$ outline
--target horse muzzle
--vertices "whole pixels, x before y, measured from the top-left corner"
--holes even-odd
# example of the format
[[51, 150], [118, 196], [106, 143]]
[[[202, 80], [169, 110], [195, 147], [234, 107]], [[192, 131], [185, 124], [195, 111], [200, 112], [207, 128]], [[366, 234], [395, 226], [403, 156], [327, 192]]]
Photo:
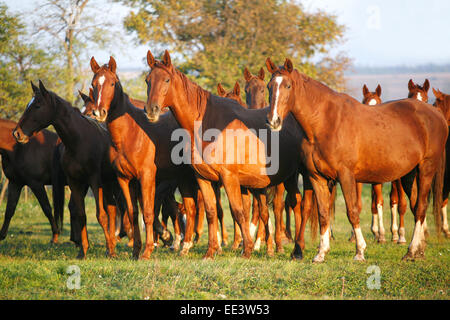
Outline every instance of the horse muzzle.
[[156, 122], [159, 120], [160, 112], [161, 114], [161, 109], [159, 105], [155, 103], [152, 103], [150, 106], [146, 105], [145, 106], [145, 113], [147, 117], [150, 122]]
[[266, 125], [273, 131], [280, 131], [282, 128], [282, 121], [280, 117], [278, 117], [272, 120], [266, 119]]
[[100, 122], [105, 122], [108, 114], [106, 110], [104, 109], [95, 109], [97, 110], [93, 110], [92, 114], [95, 119]]
[[29, 139], [29, 137], [25, 134], [23, 132], [21, 128], [20, 127], [16, 127], [13, 131], [12, 133], [16, 141], [21, 144], [25, 144], [28, 143]]

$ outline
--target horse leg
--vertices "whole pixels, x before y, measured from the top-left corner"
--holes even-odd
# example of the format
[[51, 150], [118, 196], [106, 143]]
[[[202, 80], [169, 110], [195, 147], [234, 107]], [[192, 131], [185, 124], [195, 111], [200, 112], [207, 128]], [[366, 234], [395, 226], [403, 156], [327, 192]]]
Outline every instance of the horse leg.
[[59, 231], [53, 215], [52, 212], [52, 208], [48, 199], [47, 193], [46, 193], [44, 185], [35, 184], [31, 184], [30, 187], [32, 191], [35, 195], [41, 207], [51, 226], [52, 232], [52, 236], [51, 243], [56, 244], [58, 240]]
[[131, 246], [131, 240], [133, 245], [133, 251], [132, 255], [134, 259], [138, 259], [142, 247], [142, 243], [141, 238], [139, 226], [139, 212], [137, 206], [137, 193], [139, 192], [137, 183], [133, 181], [130, 189], [130, 180], [118, 177], [118, 181], [123, 193], [127, 208], [128, 218], [129, 222], [130, 220], [133, 237], [130, 241], [128, 245]]
[[289, 242], [293, 242], [293, 238], [291, 232], [291, 210], [292, 210], [288, 200], [287, 197], [284, 202], [284, 207], [286, 215], [286, 216], [285, 235]]
[[304, 216], [303, 216], [301, 208], [302, 202], [302, 197], [300, 192], [298, 188], [298, 175], [294, 174], [284, 182], [284, 187], [287, 192], [287, 196], [286, 198], [294, 212], [295, 226], [295, 240], [294, 249], [291, 255], [292, 260], [293, 259], [299, 260], [303, 259], [303, 255], [301, 245], [301, 227]]
[[252, 217], [250, 225], [250, 234], [252, 238], [253, 239], [257, 233], [258, 228], [258, 224], [260, 220], [260, 216], [258, 202], [257, 197], [258, 196], [254, 195], [252, 197]]
[[329, 187], [328, 186], [328, 181], [320, 176], [314, 177], [309, 177], [314, 190], [318, 204], [319, 215], [320, 235], [320, 239], [319, 250], [318, 254], [314, 257], [313, 262], [318, 263], [324, 262], [326, 254], [330, 251], [330, 200], [331, 196]]
[[405, 196], [405, 192], [403, 188], [401, 180], [399, 178], [396, 183], [397, 187], [398, 198], [398, 202], [399, 224], [399, 235], [398, 244], [406, 244], [404, 219], [407, 209], [407, 201]]
[[267, 253], [269, 256], [273, 256], [274, 254], [273, 244], [273, 240], [271, 235], [269, 223], [269, 214], [267, 204], [267, 198], [264, 190], [258, 190], [257, 195], [259, 210], [260, 214], [260, 218], [262, 222], [265, 227], [265, 233], [266, 237], [265, 237], [267, 248]]
[[[200, 222], [200, 215], [204, 214], [200, 209], [200, 205], [204, 206], [203, 207], [203, 211], [205, 206], [203, 200], [199, 194], [200, 192], [198, 188], [194, 182], [189, 184], [185, 181], [179, 182], [179, 189], [182, 196], [184, 208], [186, 212], [186, 222], [184, 238], [180, 255], [184, 256], [188, 254], [194, 243], [193, 239], [194, 229], [195, 224], [196, 212], [200, 213], [197, 215]], [[194, 199], [201, 199], [201, 204], [197, 200], [197, 207]]]
[[[220, 177], [222, 181], [230, 203], [231, 209], [235, 219], [240, 227], [243, 238], [243, 242], [244, 250], [243, 257], [250, 258], [253, 247], [253, 242], [249, 230], [249, 221], [245, 217], [244, 207], [243, 205], [241, 189], [238, 177], [233, 172], [227, 172], [221, 175]], [[261, 201], [257, 204], [261, 205]]]
[[400, 180], [396, 180], [391, 183], [390, 201], [391, 213], [391, 223], [392, 241], [394, 242], [398, 242], [399, 240], [398, 227], [397, 218], [399, 206], [398, 188], [399, 184], [401, 187], [401, 182]]
[[212, 259], [217, 250], [219, 250], [219, 244], [217, 240], [217, 233], [218, 227], [217, 214], [216, 210], [217, 210], [215, 194], [214, 190], [211, 184], [211, 182], [197, 176], [197, 181], [203, 196], [205, 207], [207, 219], [208, 227], [208, 249], [204, 257], [206, 259]]
[[[302, 218], [300, 230], [300, 246], [303, 251], [305, 248], [305, 232], [307, 221], [310, 219], [316, 219], [311, 221], [317, 221], [317, 217], [311, 217], [312, 210], [313, 200], [314, 193], [313, 195], [313, 189], [310, 180], [305, 174], [304, 176], [303, 182], [304, 186], [304, 190], [301, 210], [302, 214]], [[312, 226], [316, 228], [314, 224], [312, 222]], [[286, 198], [286, 202], [288, 202], [288, 198]], [[312, 232], [315, 232], [315, 228]]]
[[88, 247], [89, 247], [87, 229], [87, 223], [84, 200], [89, 187], [85, 184], [81, 184], [69, 178], [68, 179], [69, 184], [71, 191], [71, 200], [73, 204], [74, 208], [75, 215], [72, 220], [77, 223], [74, 224], [77, 226], [74, 231], [77, 232], [76, 238], [80, 237], [80, 250], [77, 259], [85, 259]]
[[15, 212], [16, 207], [18, 202], [23, 185], [10, 181], [8, 189], [7, 202], [5, 216], [2, 228], [0, 232], [0, 241], [5, 239], [7, 234], [10, 223], [11, 220]]
[[109, 227], [110, 249], [109, 247], [110, 257], [115, 257], [117, 256], [115, 252], [116, 245], [117, 241], [116, 232], [116, 220], [118, 210], [120, 215], [120, 211], [117, 203], [114, 198], [114, 194], [112, 184], [113, 182], [109, 182], [104, 184], [103, 190], [104, 192], [104, 201], [106, 208], [106, 212], [108, 213]]
[[372, 197], [372, 206], [377, 208], [376, 209], [378, 218], [379, 232], [378, 243], [384, 243], [386, 242], [385, 235], [385, 230], [383, 220], [383, 209], [384, 201], [382, 193], [382, 184], [373, 184], [372, 187], [373, 196]]
[[142, 200], [142, 205], [143, 217], [146, 230], [146, 239], [145, 248], [143, 253], [141, 259], [145, 260], [149, 259], [154, 249], [154, 224], [155, 220], [159, 221], [158, 217], [155, 217], [154, 209], [155, 201], [155, 180], [156, 168], [152, 168], [152, 170], [147, 172], [142, 175], [140, 179]]
[[96, 204], [96, 215], [97, 219], [103, 230], [105, 238], [106, 244], [106, 257], [112, 257], [112, 249], [108, 224], [108, 216], [105, 210], [104, 205], [104, 190], [101, 186], [100, 188], [97, 183], [92, 183], [91, 186]]
[[203, 232], [203, 223], [205, 215], [205, 207], [203, 198], [201, 192], [198, 192], [197, 201], [197, 208], [195, 220], [195, 234], [194, 243], [198, 243], [199, 240]]
[[[241, 188], [241, 191], [244, 211], [245, 213], [245, 217], [250, 220], [249, 216], [250, 214], [250, 209], [252, 205], [252, 195], [254, 203], [253, 204], [254, 216], [252, 216], [252, 221], [255, 220], [254, 228], [252, 236], [252, 224], [250, 224], [250, 233], [253, 240], [255, 232], [259, 219], [259, 209], [257, 203], [256, 196], [253, 195], [253, 191], [251, 192], [246, 188]], [[232, 249], [235, 250], [239, 248], [242, 244], [242, 234], [239, 225], [232, 214], [234, 226], [234, 239]], [[255, 210], [256, 207], [256, 212]]]
[[349, 220], [352, 225], [355, 234], [356, 242], [356, 254], [353, 260], [361, 261], [365, 261], [364, 255], [364, 251], [366, 248], [366, 243], [363, 236], [360, 226], [359, 210], [358, 205], [358, 199], [356, 191], [356, 183], [355, 178], [352, 172], [347, 169], [342, 169], [338, 174], [339, 181], [341, 185], [347, 209], [347, 215]]
[[417, 202], [414, 208], [415, 223], [416, 223], [412, 240], [409, 246], [407, 254], [403, 258], [403, 260], [411, 260], [420, 259], [425, 257], [425, 249], [426, 245], [424, 225], [428, 203], [428, 197], [436, 169], [438, 165], [438, 161], [424, 160], [418, 165], [418, 173], [416, 181], [417, 183]]
[[62, 234], [63, 228], [64, 209], [65, 193], [65, 179], [64, 174], [61, 169], [56, 172], [52, 172], [52, 187], [53, 209], [53, 213], [54, 217], [58, 230], [58, 235]]
[[219, 241], [221, 244], [221, 246], [227, 246], [228, 244], [228, 234], [226, 230], [225, 222], [224, 221], [224, 213], [222, 208], [221, 199], [220, 186], [217, 184], [213, 185], [215, 191], [216, 197], [217, 214], [220, 222], [221, 228], [219, 235], [221, 236], [221, 240], [220, 238]]
[[[377, 240], [378, 238], [378, 226], [377, 211], [373, 212], [374, 194], [372, 189], [372, 221], [371, 230]], [[362, 194], [363, 184], [361, 183], [357, 183], [356, 186], [356, 190], [358, 199], [357, 206], [360, 214], [362, 210]], [[351, 233], [351, 235], [348, 241], [354, 243], [356, 240], [354, 231], [352, 228]]]
[[280, 184], [276, 186], [276, 190], [275, 195], [273, 201], [273, 208], [275, 219], [275, 237], [276, 249], [278, 253], [282, 253], [284, 250], [282, 245], [283, 227], [282, 220], [283, 222], [283, 211], [284, 207], [283, 198], [285, 189], [284, 184]]

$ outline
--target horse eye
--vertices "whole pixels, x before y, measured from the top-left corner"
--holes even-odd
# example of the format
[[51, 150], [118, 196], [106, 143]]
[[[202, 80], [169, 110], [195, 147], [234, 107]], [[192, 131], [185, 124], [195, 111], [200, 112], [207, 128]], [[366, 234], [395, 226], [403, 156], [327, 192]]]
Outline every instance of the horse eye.
[[166, 79], [165, 82], [168, 83], [170, 82], [170, 79]]

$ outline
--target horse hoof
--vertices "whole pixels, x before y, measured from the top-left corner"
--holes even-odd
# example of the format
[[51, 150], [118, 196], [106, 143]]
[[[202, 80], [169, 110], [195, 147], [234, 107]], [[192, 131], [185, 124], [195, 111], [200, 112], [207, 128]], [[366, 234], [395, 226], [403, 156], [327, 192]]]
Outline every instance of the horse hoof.
[[385, 244], [386, 242], [385, 238], [379, 238], [378, 241], [379, 244]]
[[222, 241], [221, 246], [223, 247], [227, 247], [228, 246], [228, 242], [226, 241]]
[[284, 248], [281, 246], [277, 246], [276, 251], [277, 253], [282, 254], [284, 253]]
[[292, 253], [291, 255], [291, 259], [295, 261], [299, 261], [303, 260], [303, 255], [300, 253]]
[[361, 254], [357, 254], [357, 256], [356, 254], [353, 260], [355, 261], [359, 261], [362, 262], [366, 261], [364, 257], [365, 256]]
[[356, 241], [354, 237], [352, 237], [348, 239], [348, 242], [355, 243], [355, 241]]
[[445, 238], [450, 239], [450, 232], [448, 231], [444, 231]]
[[315, 263], [323, 263], [325, 261], [324, 256], [320, 255], [316, 255], [313, 259], [312, 262]]
[[85, 260], [86, 259], [86, 255], [83, 253], [79, 253], [76, 258], [76, 259], [81, 260]]
[[405, 245], [407, 243], [405, 239], [399, 239], [397, 243], [397, 244], [401, 245]]

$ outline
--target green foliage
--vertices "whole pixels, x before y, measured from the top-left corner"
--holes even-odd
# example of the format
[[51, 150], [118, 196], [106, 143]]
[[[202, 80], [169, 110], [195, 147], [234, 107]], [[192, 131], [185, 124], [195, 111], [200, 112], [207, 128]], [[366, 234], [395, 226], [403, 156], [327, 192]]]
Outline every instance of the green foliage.
[[6, 5], [0, 3], [0, 117], [17, 120], [31, 97], [30, 79], [35, 81], [39, 78], [49, 84], [49, 88], [54, 89], [59, 84], [54, 77], [57, 74], [56, 69], [52, 62], [51, 56], [41, 49], [34, 43], [26, 40], [30, 38], [26, 31], [25, 26], [21, 21], [19, 16], [10, 14]]
[[292, 1], [268, 0], [234, 0], [230, 1], [220, 0], [211, 1], [207, 0], [194, 1], [190, 0], [119, 0], [124, 4], [137, 9], [128, 15], [124, 23], [126, 28], [130, 33], [134, 33], [141, 44], [148, 44], [154, 53], [160, 53], [165, 49], [169, 49], [177, 59], [178, 67], [192, 77], [200, 84], [212, 90], [220, 82], [228, 88], [232, 87], [237, 79], [242, 79], [243, 68], [247, 67], [255, 73], [264, 65], [265, 59], [269, 57], [281, 64], [287, 56], [292, 59], [297, 69], [337, 89], [343, 89], [345, 84], [343, 72], [349, 64], [349, 59], [342, 53], [333, 57], [330, 52], [343, 40], [344, 27], [336, 22], [336, 17], [320, 11], [312, 13], [305, 12], [302, 6]]

